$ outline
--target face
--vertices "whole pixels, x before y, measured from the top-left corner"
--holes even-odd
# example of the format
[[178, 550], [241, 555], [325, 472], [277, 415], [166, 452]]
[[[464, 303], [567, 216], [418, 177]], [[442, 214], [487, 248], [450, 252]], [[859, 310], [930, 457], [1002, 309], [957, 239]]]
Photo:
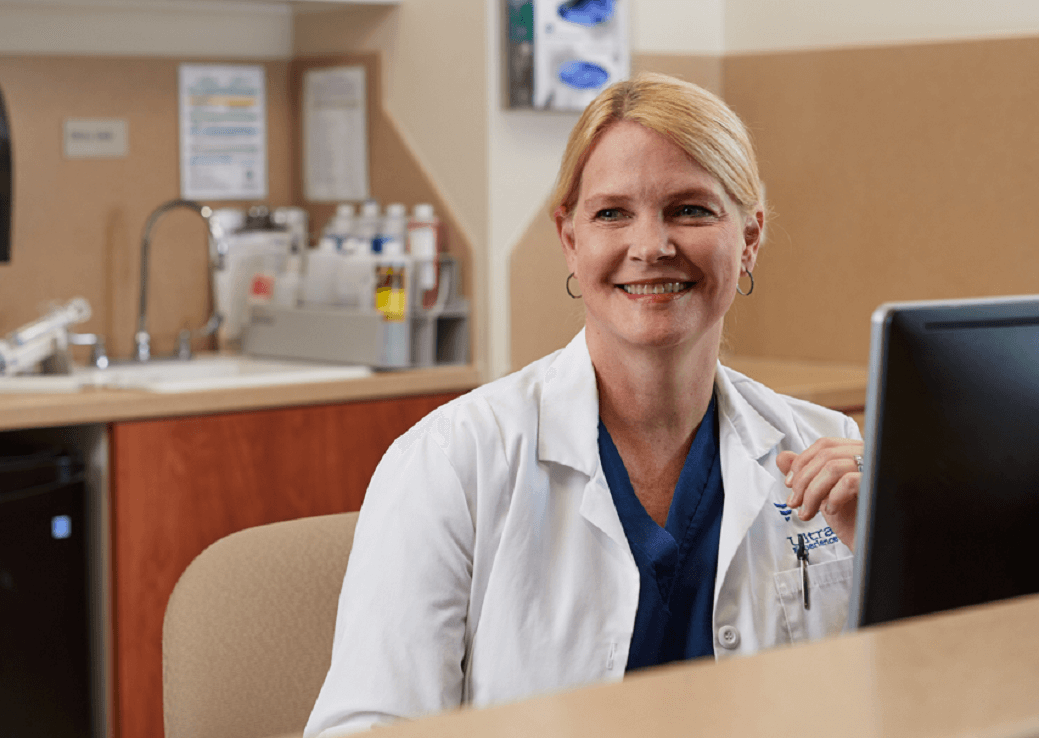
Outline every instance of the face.
[[753, 269], [763, 222], [763, 211], [743, 214], [718, 181], [665, 136], [627, 120], [609, 128], [592, 151], [583, 170], [577, 201], [571, 214], [556, 213], [556, 222], [569, 270], [575, 274], [586, 309], [586, 324], [589, 340], [621, 348], [648, 347], [712, 346], [715, 352], [721, 337], [722, 320], [734, 297], [737, 281], [743, 269]]

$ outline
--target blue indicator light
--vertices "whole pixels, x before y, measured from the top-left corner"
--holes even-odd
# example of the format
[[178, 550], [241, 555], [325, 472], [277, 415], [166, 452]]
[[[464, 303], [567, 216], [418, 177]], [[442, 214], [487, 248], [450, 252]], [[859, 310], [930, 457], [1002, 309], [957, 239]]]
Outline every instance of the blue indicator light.
[[66, 515], [61, 515], [52, 517], [51, 524], [51, 534], [54, 539], [68, 539], [71, 535], [71, 518]]

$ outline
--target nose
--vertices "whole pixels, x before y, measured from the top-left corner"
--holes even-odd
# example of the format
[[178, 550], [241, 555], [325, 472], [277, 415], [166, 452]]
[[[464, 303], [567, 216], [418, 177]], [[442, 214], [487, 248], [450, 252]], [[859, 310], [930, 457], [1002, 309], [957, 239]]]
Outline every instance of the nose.
[[677, 250], [671, 238], [670, 230], [663, 218], [658, 215], [651, 216], [647, 215], [636, 220], [635, 227], [630, 231], [632, 240], [629, 246], [629, 256], [633, 259], [651, 264], [660, 260], [672, 258], [677, 254]]

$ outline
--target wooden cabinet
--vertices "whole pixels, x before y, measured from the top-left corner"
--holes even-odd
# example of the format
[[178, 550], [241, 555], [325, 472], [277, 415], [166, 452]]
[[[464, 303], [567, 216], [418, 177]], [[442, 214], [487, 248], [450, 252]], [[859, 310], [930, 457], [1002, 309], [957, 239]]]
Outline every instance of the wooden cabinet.
[[163, 735], [161, 626], [167, 601], [181, 573], [202, 550], [223, 536], [244, 528], [293, 518], [359, 509], [369, 478], [391, 442], [425, 415], [458, 393], [318, 406], [116, 423], [110, 425], [110, 461], [115, 708], [114, 723], [117, 738], [156, 738]]

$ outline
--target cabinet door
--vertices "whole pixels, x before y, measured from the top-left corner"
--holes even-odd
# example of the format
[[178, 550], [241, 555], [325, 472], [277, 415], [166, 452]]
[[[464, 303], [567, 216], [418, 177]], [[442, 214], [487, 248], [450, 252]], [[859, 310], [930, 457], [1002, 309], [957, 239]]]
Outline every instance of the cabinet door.
[[155, 738], [163, 735], [161, 626], [167, 601], [180, 574], [202, 550], [220, 538], [243, 528], [300, 517], [358, 510], [374, 468], [392, 441], [433, 409], [458, 395], [446, 394], [335, 405], [120, 423], [111, 426], [111, 483], [115, 690], [117, 738]]

